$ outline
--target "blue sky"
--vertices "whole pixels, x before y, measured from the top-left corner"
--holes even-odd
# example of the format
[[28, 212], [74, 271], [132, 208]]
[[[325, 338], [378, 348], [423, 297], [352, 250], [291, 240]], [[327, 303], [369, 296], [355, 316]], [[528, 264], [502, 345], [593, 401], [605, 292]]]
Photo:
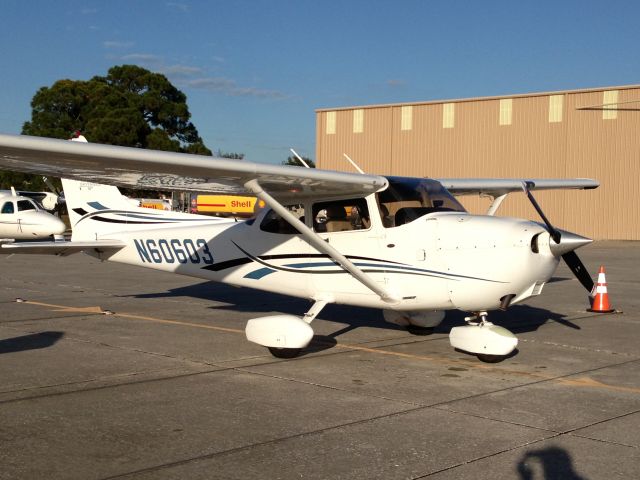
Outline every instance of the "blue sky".
[[640, 57], [636, 51], [640, 41], [640, 1], [581, 1], [329, 0], [199, 1], [193, 0], [85, 1], [3, 0], [0, 21], [0, 133], [19, 133], [23, 122], [30, 119], [30, 100], [38, 89], [63, 78], [86, 80], [95, 75], [104, 75], [111, 66], [130, 63], [163, 73], [187, 95], [192, 119], [210, 149], [244, 153], [252, 161], [278, 163], [287, 158], [291, 146], [303, 155], [315, 158], [315, 109], [358, 105], [435, 100], [633, 84], [640, 84]]

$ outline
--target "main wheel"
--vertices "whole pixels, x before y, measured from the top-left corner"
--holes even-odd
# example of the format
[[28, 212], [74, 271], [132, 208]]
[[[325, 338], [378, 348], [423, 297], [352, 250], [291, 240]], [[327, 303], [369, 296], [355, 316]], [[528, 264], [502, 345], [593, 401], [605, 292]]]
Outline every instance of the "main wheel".
[[504, 360], [508, 356], [500, 355], [482, 354], [478, 353], [476, 355], [479, 360], [485, 363], [498, 363]]
[[267, 347], [270, 353], [276, 358], [289, 359], [297, 357], [300, 353], [301, 349], [299, 348], [285, 348], [271, 347]]
[[423, 327], [411, 324], [406, 326], [407, 331], [412, 334], [418, 336], [424, 336], [432, 334], [435, 328], [436, 327]]

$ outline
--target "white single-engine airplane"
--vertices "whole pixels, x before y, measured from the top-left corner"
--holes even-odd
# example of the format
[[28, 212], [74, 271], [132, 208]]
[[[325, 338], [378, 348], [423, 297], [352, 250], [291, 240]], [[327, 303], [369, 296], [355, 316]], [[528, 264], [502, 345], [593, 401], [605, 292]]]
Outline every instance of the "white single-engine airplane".
[[[53, 212], [56, 209], [59, 199], [58, 195], [51, 192], [39, 191], [41, 192], [27, 191], [21, 190], [17, 191], [12, 186], [11, 190], [0, 190], [0, 195], [16, 195], [29, 198], [33, 200], [39, 208], [43, 209], [49, 212]], [[49, 180], [44, 177], [47, 182]]]
[[0, 191], [0, 239], [27, 240], [36, 240], [63, 234], [66, 229], [64, 222], [57, 217], [44, 210], [24, 192], [17, 193], [13, 187], [8, 191]]
[[[103, 259], [313, 300], [310, 310], [300, 317], [282, 314], [248, 320], [246, 338], [268, 348], [276, 357], [293, 357], [313, 339], [311, 323], [328, 302], [383, 309], [387, 321], [415, 329], [432, 328], [441, 322], [446, 310], [457, 309], [472, 312], [465, 326], [454, 327], [450, 334], [450, 345], [487, 361], [499, 361], [515, 351], [518, 339], [509, 331], [487, 321], [487, 310], [502, 309], [540, 294], [562, 257], [589, 292], [594, 283], [574, 251], [591, 240], [555, 228], [546, 218], [530, 191], [544, 189], [596, 189], [598, 182], [587, 179], [434, 179], [378, 176], [244, 162], [200, 156], [22, 136], [0, 135], [0, 168], [61, 177], [72, 224], [72, 241], [1, 246], [4, 253], [53, 253], [65, 255], [79, 251]], [[235, 222], [196, 215], [133, 209], [113, 184], [149, 189], [209, 191], [256, 195], [268, 205], [254, 220]], [[509, 192], [524, 191], [545, 223], [493, 216], [498, 205]], [[496, 198], [487, 215], [469, 215], [452, 194], [482, 193]]]

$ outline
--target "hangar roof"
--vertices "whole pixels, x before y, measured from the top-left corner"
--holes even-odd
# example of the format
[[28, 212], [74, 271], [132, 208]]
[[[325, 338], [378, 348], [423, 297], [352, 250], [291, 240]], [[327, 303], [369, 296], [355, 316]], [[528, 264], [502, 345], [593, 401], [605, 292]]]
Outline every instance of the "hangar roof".
[[483, 101], [511, 98], [524, 98], [544, 96], [568, 94], [572, 94], [596, 92], [610, 90], [621, 90], [636, 89], [640, 88], [640, 84], [635, 85], [611, 86], [593, 88], [569, 90], [545, 92], [536, 92], [532, 93], [492, 96], [456, 99], [447, 99], [416, 102], [407, 102], [383, 104], [377, 104], [354, 106], [344, 107], [322, 108], [314, 110], [317, 112], [336, 111], [359, 109], [381, 108], [388, 107], [426, 105], [435, 104]]

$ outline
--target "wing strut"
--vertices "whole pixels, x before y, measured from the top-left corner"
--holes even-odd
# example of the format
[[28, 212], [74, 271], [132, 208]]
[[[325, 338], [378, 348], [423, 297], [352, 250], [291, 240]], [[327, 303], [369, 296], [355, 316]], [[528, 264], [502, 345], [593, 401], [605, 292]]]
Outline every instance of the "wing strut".
[[388, 291], [361, 270], [337, 250], [298, 219], [293, 214], [266, 192], [262, 188], [257, 180], [253, 179], [244, 184], [246, 188], [250, 190], [296, 229], [300, 232], [307, 242], [319, 251], [326, 254], [332, 259], [342, 268], [349, 273], [356, 279], [380, 297], [384, 301], [391, 304], [398, 303], [400, 299]]
[[504, 193], [499, 196], [494, 196], [493, 199], [492, 203], [489, 208], [486, 214], [486, 215], [491, 216], [495, 216], [496, 211], [497, 211], [501, 204], [505, 199], [507, 197], [508, 193]]

